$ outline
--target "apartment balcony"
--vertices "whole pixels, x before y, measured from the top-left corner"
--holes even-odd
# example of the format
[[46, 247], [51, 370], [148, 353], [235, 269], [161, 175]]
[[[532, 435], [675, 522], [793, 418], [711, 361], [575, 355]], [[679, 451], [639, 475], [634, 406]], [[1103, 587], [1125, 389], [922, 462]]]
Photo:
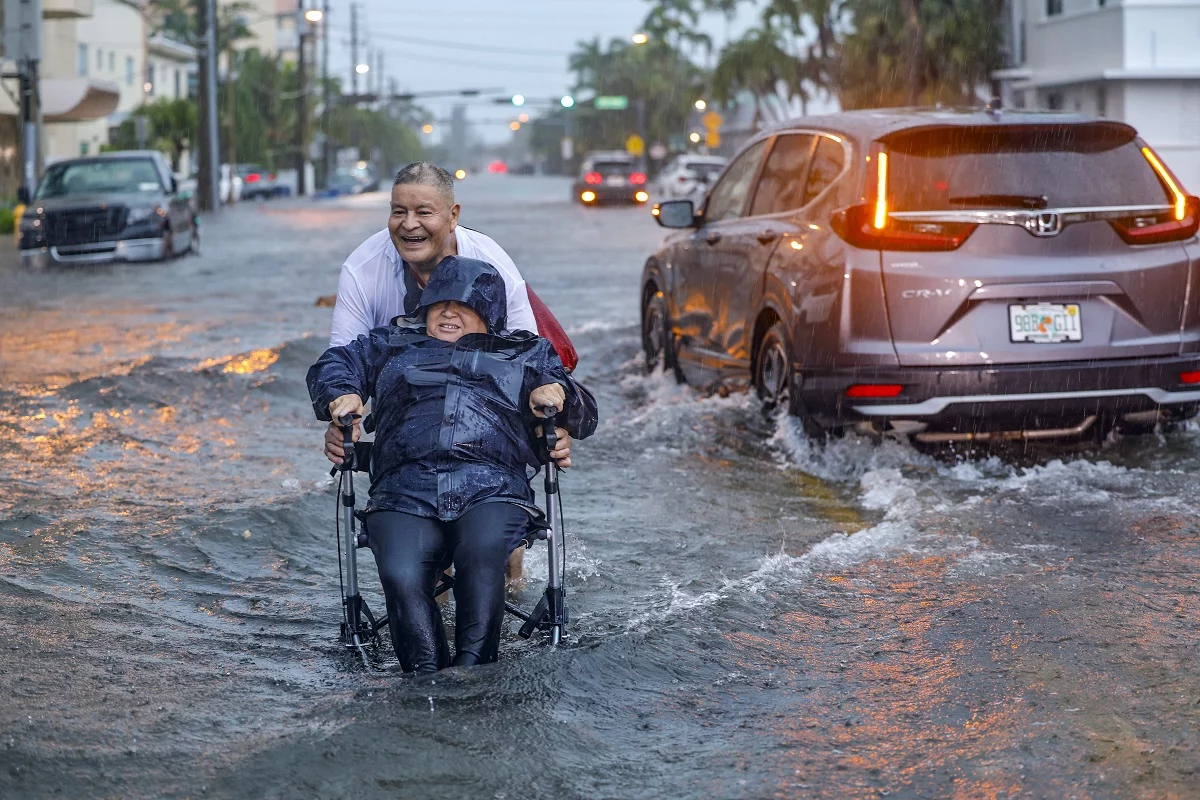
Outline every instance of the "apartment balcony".
[[42, 15], [44, 19], [68, 19], [89, 18], [93, 16], [94, 10], [94, 0], [42, 0]]

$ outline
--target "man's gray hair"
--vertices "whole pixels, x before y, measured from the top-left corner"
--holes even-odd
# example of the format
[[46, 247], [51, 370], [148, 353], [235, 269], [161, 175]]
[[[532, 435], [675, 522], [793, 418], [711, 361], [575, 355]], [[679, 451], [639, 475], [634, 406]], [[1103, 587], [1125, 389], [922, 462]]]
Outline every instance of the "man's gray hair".
[[438, 190], [444, 197], [449, 205], [454, 205], [454, 179], [445, 169], [431, 162], [421, 161], [408, 164], [397, 172], [392, 186], [414, 184], [430, 186]]

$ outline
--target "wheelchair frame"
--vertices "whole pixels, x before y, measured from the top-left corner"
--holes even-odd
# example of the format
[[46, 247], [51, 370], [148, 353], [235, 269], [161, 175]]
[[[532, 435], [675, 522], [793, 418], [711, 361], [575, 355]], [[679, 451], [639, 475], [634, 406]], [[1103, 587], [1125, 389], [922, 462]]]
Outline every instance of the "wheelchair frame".
[[[364, 521], [364, 513], [357, 510], [353, 480], [354, 472], [368, 472], [370, 450], [366, 443], [356, 445], [353, 440], [353, 423], [361, 417], [355, 414], [338, 418], [337, 423], [342, 432], [344, 454], [343, 463], [331, 471], [331, 475], [339, 474], [339, 492], [340, 510], [338, 532], [339, 575], [342, 594], [343, 619], [340, 629], [340, 641], [344, 647], [357, 653], [365, 665], [368, 661], [366, 646], [378, 646], [380, 630], [388, 624], [387, 615], [376, 618], [359, 591], [357, 549], [368, 546], [366, 531], [358, 531], [357, 522]], [[531, 612], [505, 601], [505, 611], [523, 621], [518, 635], [527, 639], [537, 630], [548, 634], [551, 645], [558, 645], [565, 634], [568, 618], [564, 580], [566, 566], [557, 465], [547, 455], [544, 481], [547, 527], [527, 535], [524, 541], [528, 550], [538, 538], [546, 541], [548, 550], [548, 583], [542, 596]], [[548, 455], [557, 443], [555, 424], [556, 409], [552, 406], [538, 409], [543, 415], [541, 443]], [[453, 588], [454, 578], [443, 573], [434, 588], [434, 598]]]

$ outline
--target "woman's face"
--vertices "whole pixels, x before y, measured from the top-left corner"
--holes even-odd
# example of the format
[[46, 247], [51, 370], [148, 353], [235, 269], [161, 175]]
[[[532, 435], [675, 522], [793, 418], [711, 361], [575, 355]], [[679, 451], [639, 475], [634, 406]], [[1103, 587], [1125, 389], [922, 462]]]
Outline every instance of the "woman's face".
[[464, 335], [475, 333], [487, 333], [486, 325], [481, 317], [467, 305], [452, 301], [447, 301], [431, 305], [427, 311], [426, 324], [428, 334], [434, 338], [451, 343], [455, 342]]

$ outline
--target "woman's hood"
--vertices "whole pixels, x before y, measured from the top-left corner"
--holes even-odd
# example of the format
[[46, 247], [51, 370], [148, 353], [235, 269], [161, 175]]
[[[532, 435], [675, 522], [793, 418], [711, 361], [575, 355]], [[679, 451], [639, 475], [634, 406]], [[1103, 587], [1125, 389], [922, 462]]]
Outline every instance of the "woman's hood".
[[423, 325], [428, 308], [440, 302], [452, 301], [462, 303], [473, 309], [484, 320], [489, 333], [498, 334], [505, 329], [507, 318], [507, 298], [503, 278], [493, 265], [479, 260], [458, 256], [448, 256], [439, 263], [422, 292], [418, 305], [409, 319]]

